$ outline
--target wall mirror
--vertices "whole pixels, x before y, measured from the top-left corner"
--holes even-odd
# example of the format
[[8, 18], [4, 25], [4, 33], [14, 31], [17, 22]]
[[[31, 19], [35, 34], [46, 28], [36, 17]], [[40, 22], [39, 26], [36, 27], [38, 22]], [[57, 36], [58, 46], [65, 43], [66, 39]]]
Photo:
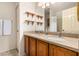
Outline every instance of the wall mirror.
[[[44, 18], [44, 27], [41, 28], [44, 28], [44, 32], [48, 33], [57, 34], [61, 33], [66, 35], [67, 36], [75, 37], [79, 37], [79, 3], [77, 2], [56, 2], [52, 4], [51, 3], [47, 4], [48, 7], [42, 5], [47, 5], [45, 4], [41, 5], [41, 7], [37, 5], [38, 9], [35, 10], [40, 13], [45, 17]], [[43, 12], [42, 10], [43, 8]], [[40, 12], [39, 11], [40, 9]]]
[[75, 34], [79, 34], [79, 18], [78, 20], [79, 16], [79, 4], [78, 6], [79, 3], [75, 2], [57, 2], [52, 5], [50, 5], [50, 10], [47, 11], [50, 11], [50, 16], [47, 17], [51, 18], [49, 20], [49, 24], [50, 24], [48, 28], [48, 32], [59, 32], [66, 33]]

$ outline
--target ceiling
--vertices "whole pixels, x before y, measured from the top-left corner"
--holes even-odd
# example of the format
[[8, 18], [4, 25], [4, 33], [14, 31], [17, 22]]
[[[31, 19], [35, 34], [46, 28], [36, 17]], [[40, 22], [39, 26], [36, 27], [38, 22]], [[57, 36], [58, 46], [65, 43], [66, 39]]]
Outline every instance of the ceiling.
[[65, 9], [70, 8], [77, 5], [77, 2], [57, 2], [53, 4], [49, 7], [55, 12], [61, 11]]

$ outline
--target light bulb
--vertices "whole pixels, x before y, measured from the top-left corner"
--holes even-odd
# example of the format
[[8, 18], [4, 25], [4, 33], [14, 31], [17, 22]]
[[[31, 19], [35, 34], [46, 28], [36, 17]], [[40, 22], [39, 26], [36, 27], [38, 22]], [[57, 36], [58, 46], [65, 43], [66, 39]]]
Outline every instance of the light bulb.
[[47, 3], [46, 2], [46, 6], [49, 6], [51, 4]]
[[42, 6], [42, 3], [40, 2], [39, 1], [38, 6]]

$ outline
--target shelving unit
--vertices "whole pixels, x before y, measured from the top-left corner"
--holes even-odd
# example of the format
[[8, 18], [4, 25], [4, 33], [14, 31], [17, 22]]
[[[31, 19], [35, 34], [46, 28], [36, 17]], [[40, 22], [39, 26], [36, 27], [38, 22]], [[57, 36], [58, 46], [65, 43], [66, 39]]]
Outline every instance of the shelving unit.
[[25, 24], [27, 21], [28, 26], [30, 22], [31, 23], [32, 23], [33, 26], [34, 22], [35, 21], [25, 20]]
[[42, 20], [43, 16], [39, 15], [35, 15], [39, 18], [37, 19], [41, 18]]
[[32, 17], [36, 14], [29, 12], [25, 12], [25, 15], [26, 13], [29, 18], [29, 15], [32, 15]]
[[36, 30], [39, 31], [36, 29], [41, 28], [41, 30], [44, 23], [43, 16], [37, 14], [33, 12], [25, 12], [26, 16], [25, 24], [26, 23], [27, 25], [31, 25], [36, 26], [36, 27], [35, 31]]
[[35, 15], [39, 18], [41, 18], [42, 20], [43, 16], [39, 15], [35, 14], [37, 13], [29, 12], [25, 12], [25, 14], [34, 16]]

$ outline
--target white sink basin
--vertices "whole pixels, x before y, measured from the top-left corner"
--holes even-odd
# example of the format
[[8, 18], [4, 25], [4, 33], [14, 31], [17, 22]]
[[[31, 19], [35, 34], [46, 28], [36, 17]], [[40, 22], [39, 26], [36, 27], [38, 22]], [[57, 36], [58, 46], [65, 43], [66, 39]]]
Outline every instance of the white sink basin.
[[[64, 40], [64, 37], [60, 37], [57, 35], [50, 35], [42, 34], [38, 34], [38, 37], [43, 37], [46, 39], [51, 40], [62, 41]], [[42, 36], [40, 36], [40, 35], [41, 35]]]

